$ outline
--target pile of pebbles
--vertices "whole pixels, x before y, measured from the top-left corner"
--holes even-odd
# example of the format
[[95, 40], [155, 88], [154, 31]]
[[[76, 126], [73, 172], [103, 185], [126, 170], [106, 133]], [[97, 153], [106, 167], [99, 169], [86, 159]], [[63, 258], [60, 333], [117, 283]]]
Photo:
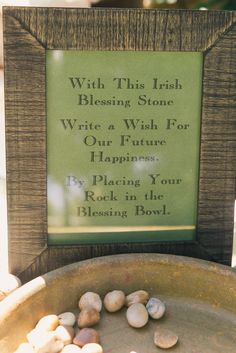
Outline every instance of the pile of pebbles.
[[[150, 318], [157, 320], [164, 316], [166, 309], [165, 304], [157, 298], [149, 296], [149, 293], [144, 290], [138, 290], [126, 296], [122, 290], [113, 290], [105, 295], [103, 302], [98, 294], [93, 292], [87, 292], [82, 295], [78, 301], [79, 313], [77, 318], [73, 312], [65, 312], [58, 315], [53, 314], [42, 317], [38, 322], [33, 330], [27, 334], [27, 338], [28, 342], [22, 343], [14, 353], [105, 353], [100, 343], [100, 337], [98, 331], [93, 328], [101, 319], [101, 315], [102, 305], [109, 313], [117, 312], [125, 306], [127, 307], [126, 316], [128, 323], [131, 327], [138, 328], [144, 327]], [[169, 330], [158, 327], [154, 333], [154, 344], [160, 348], [167, 349], [175, 346], [178, 340], [178, 336]]]

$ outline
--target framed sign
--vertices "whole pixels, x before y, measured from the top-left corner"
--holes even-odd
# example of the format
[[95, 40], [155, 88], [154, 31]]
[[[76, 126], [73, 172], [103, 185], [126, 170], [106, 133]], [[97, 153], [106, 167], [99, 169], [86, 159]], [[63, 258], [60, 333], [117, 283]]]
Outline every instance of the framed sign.
[[10, 268], [25, 280], [64, 264], [95, 256], [125, 252], [157, 252], [179, 254], [230, 264], [232, 248], [235, 187], [235, 141], [236, 47], [235, 43], [236, 17], [235, 12], [165, 11], [132, 9], [93, 9], [25, 8], [5, 7], [4, 12], [4, 33], [8, 203]]
[[48, 241], [50, 245], [101, 242], [114, 242], [167, 241], [194, 240], [196, 235], [201, 105], [202, 67], [202, 53], [180, 52], [106, 51], [51, 50], [46, 52], [47, 102], [47, 167]]

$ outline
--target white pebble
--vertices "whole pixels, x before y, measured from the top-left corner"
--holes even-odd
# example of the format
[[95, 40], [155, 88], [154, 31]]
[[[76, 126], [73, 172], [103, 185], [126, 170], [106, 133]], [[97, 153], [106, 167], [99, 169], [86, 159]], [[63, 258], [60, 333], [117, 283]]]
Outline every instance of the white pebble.
[[87, 343], [89, 344], [85, 344], [82, 348], [81, 353], [103, 353], [103, 349], [100, 344], [94, 343]]
[[47, 315], [41, 318], [38, 322], [35, 328], [40, 330], [51, 331], [55, 330], [56, 328], [59, 324], [59, 320], [57, 315], [51, 314], [52, 315]]
[[43, 335], [47, 332], [46, 331], [42, 331], [37, 329], [35, 329], [31, 330], [28, 334], [27, 332], [27, 339], [29, 343], [33, 346], [36, 346], [37, 344], [41, 339], [42, 335]]
[[34, 353], [34, 349], [33, 349], [32, 345], [31, 345], [28, 343], [24, 343], [20, 344], [20, 345], [14, 353]]
[[21, 280], [16, 276], [11, 274], [5, 273], [1, 273], [0, 276], [0, 301], [2, 300], [12, 292], [21, 286]]
[[135, 303], [128, 308], [126, 314], [127, 320], [130, 326], [137, 328], [140, 328], [146, 325], [148, 321], [148, 313], [144, 305], [140, 303]]
[[65, 346], [66, 345], [71, 344], [73, 340], [75, 333], [73, 327], [69, 326], [65, 326], [59, 325], [54, 332], [55, 332], [57, 338], [63, 342]]
[[160, 319], [165, 313], [166, 307], [165, 309], [165, 304], [160, 300], [156, 298], [152, 297], [153, 298], [150, 298], [146, 306], [146, 308], [150, 316], [154, 319]]
[[73, 326], [74, 326], [74, 325], [76, 321], [76, 316], [71, 312], [66, 312], [59, 314], [58, 317], [60, 325]]
[[55, 332], [48, 332], [38, 331], [38, 333], [37, 340], [35, 335], [33, 342], [30, 342], [34, 348], [34, 352], [37, 353], [58, 353], [63, 349], [64, 345], [62, 341], [57, 339]]
[[88, 307], [93, 308], [99, 312], [101, 311], [102, 307], [102, 302], [100, 297], [97, 293], [91, 292], [87, 292], [83, 294], [80, 299], [78, 305], [80, 309], [81, 310]]
[[81, 348], [79, 346], [72, 344], [68, 344], [70, 345], [66, 345], [62, 350], [60, 353], [81, 353]]

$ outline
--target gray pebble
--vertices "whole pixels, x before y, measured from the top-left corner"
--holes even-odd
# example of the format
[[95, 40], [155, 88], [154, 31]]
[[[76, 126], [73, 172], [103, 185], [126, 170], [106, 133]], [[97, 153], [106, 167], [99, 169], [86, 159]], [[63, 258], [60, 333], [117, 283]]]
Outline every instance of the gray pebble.
[[146, 308], [150, 316], [154, 319], [160, 319], [165, 313], [166, 307], [165, 309], [165, 304], [160, 300], [156, 298], [152, 297], [153, 298], [150, 298], [146, 306]]

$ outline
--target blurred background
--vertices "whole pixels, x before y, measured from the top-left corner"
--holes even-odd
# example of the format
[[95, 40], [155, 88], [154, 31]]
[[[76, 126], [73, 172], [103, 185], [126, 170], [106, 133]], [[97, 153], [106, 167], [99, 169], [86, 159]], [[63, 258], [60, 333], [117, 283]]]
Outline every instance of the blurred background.
[[[6, 181], [5, 158], [5, 138], [4, 105], [3, 69], [3, 55], [2, 16], [2, 6], [32, 6], [55, 7], [103, 7], [150, 8], [181, 9], [210, 10], [236, 10], [236, 0], [100, 0], [41, 0], [7, 0], [0, 0], [0, 271], [4, 272], [8, 270], [7, 247], [7, 229], [6, 194]], [[234, 241], [234, 247], [233, 266], [236, 266], [236, 241]]]

